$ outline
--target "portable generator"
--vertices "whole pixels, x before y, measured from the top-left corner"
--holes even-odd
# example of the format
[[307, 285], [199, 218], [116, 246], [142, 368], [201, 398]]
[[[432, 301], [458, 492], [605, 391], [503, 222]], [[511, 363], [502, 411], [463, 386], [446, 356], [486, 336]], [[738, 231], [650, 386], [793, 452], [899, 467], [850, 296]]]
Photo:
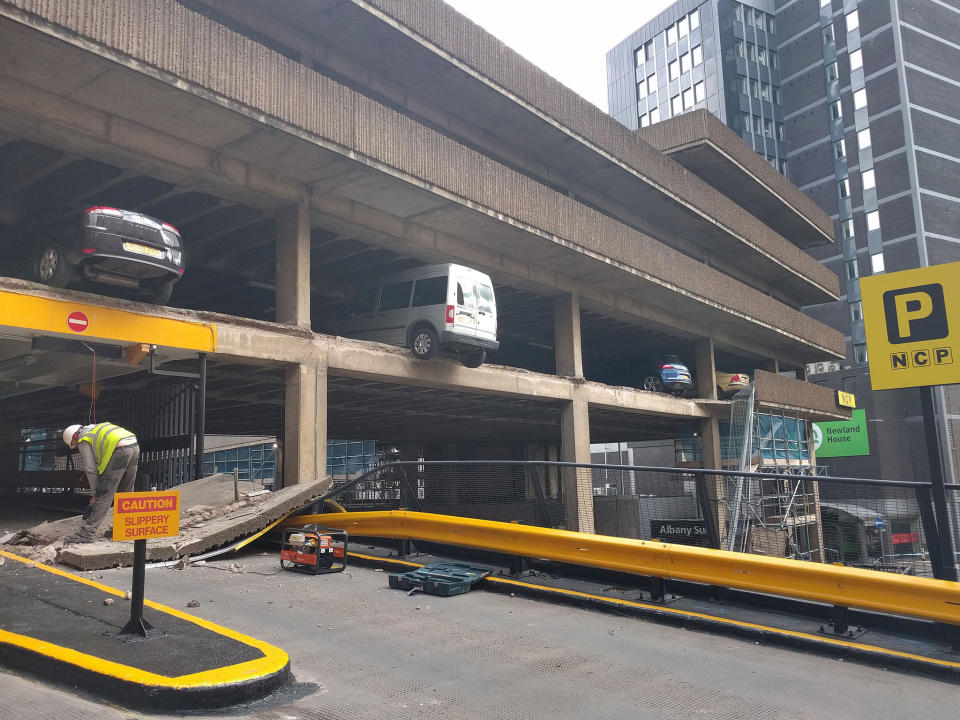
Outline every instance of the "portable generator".
[[299, 528], [285, 528], [283, 535], [280, 564], [282, 569], [313, 574], [323, 574], [343, 571], [347, 564], [347, 549], [348, 537], [346, 531], [328, 528], [315, 524]]

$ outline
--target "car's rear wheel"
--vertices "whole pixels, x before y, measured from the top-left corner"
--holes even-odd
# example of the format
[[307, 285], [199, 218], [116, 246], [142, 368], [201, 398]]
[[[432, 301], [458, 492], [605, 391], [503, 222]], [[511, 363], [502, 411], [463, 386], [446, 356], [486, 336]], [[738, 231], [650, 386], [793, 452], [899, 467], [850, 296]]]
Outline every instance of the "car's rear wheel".
[[38, 244], [34, 261], [34, 276], [40, 282], [53, 287], [66, 287], [72, 277], [72, 270], [65, 256], [62, 246], [57, 241], [45, 241]]
[[411, 334], [410, 345], [412, 352], [417, 358], [425, 360], [430, 359], [435, 356], [438, 350], [439, 342], [436, 332], [429, 325], [421, 325], [416, 327]]
[[643, 382], [643, 389], [648, 391], [659, 392], [663, 392], [664, 388], [662, 379], [656, 375], [650, 375], [645, 378]]
[[483, 364], [486, 358], [486, 350], [482, 348], [477, 350], [466, 353], [461, 356], [461, 361], [464, 366], [470, 368], [476, 368]]
[[174, 285], [174, 280], [156, 282], [147, 286], [141, 293], [145, 299], [154, 304], [164, 305], [170, 301]]

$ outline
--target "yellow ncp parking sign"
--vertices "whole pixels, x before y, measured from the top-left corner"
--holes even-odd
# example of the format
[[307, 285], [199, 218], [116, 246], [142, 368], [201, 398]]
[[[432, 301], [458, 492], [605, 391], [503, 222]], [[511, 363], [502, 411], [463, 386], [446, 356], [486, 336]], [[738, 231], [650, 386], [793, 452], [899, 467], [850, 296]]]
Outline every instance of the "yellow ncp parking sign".
[[877, 390], [960, 383], [960, 262], [861, 278], [860, 283], [872, 389]]

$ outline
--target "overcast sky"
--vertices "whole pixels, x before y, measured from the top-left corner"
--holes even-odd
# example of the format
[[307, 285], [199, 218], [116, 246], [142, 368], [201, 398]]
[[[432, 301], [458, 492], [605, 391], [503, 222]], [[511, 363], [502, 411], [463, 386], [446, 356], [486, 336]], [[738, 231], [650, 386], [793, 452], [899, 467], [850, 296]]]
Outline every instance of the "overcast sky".
[[672, 0], [444, 0], [449, 4], [551, 75], [605, 111], [607, 107], [605, 57], [606, 52], [672, 3]]

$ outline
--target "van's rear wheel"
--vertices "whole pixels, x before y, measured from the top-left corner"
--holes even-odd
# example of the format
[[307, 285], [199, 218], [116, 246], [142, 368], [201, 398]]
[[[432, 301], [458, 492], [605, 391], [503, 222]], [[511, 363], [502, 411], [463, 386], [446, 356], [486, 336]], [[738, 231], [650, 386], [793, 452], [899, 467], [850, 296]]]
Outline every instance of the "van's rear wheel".
[[416, 327], [411, 335], [410, 347], [413, 353], [417, 358], [425, 360], [432, 358], [436, 355], [439, 345], [439, 341], [436, 333], [430, 326], [424, 325]]
[[476, 368], [483, 364], [486, 358], [486, 350], [482, 348], [477, 350], [466, 353], [461, 356], [461, 361], [463, 365], [469, 368]]

